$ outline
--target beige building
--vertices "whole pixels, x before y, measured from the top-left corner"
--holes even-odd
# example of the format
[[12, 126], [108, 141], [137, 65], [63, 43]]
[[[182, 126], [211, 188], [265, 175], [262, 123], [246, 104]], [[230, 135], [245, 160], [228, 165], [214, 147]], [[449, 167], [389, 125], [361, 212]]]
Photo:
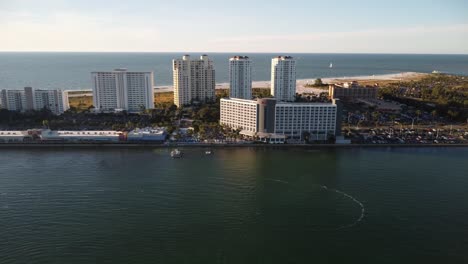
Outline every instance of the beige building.
[[296, 61], [293, 57], [287, 56], [279, 56], [272, 59], [271, 72], [271, 93], [277, 100], [281, 101], [292, 102], [295, 100], [296, 90]]
[[349, 100], [362, 99], [377, 99], [378, 93], [378, 86], [359, 86], [358, 82], [352, 81], [354, 82], [349, 82], [341, 84], [333, 84], [329, 85], [329, 94], [330, 98], [335, 99]]
[[153, 72], [130, 72], [125, 69], [115, 69], [117, 70], [106, 72], [92, 72], [93, 92], [94, 108], [99, 111], [108, 111], [125, 110], [131, 112], [138, 112], [144, 109], [154, 109], [154, 92], [153, 88], [154, 84]]
[[246, 56], [235, 56], [230, 59], [229, 63], [230, 67], [230, 97], [233, 98], [245, 99], [249, 100], [252, 99], [252, 61]]
[[203, 55], [197, 60], [192, 60], [188, 54], [179, 59], [173, 60], [173, 72], [174, 94], [174, 104], [179, 107], [192, 104], [194, 102], [209, 102], [215, 100], [215, 72], [213, 62], [209, 59], [207, 55]]

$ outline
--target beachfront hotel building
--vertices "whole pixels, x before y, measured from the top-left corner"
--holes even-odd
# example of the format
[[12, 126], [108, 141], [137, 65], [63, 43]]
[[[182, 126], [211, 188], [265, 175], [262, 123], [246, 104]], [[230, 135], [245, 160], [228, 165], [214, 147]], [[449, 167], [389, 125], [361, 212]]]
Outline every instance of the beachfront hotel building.
[[190, 55], [185, 55], [180, 59], [173, 59], [173, 73], [174, 95], [174, 104], [179, 107], [190, 104], [194, 102], [209, 102], [215, 100], [215, 72], [213, 62], [209, 59], [207, 55], [203, 55], [197, 60], [191, 60]]
[[130, 112], [139, 112], [143, 109], [154, 109], [154, 94], [153, 87], [154, 80], [152, 72], [131, 72], [126, 69], [117, 69], [113, 71], [103, 72], [92, 72], [93, 98], [94, 106], [97, 111], [115, 111], [124, 110]]
[[377, 86], [360, 86], [358, 82], [355, 81], [351, 82], [347, 82], [340, 84], [333, 84], [329, 85], [329, 95], [331, 99], [351, 100], [360, 99], [377, 99], [378, 95], [378, 91], [379, 87]]
[[245, 99], [249, 100], [252, 99], [252, 61], [246, 56], [235, 56], [230, 59], [229, 63], [230, 85], [230, 97], [233, 98]]
[[1, 108], [7, 109], [11, 111], [18, 111], [22, 112], [30, 110], [34, 110], [49, 109], [53, 113], [57, 115], [61, 114], [69, 109], [69, 105], [68, 96], [67, 92], [60, 90], [36, 90], [31, 87], [26, 87], [22, 90], [4, 90], [0, 91], [1, 104]]
[[221, 98], [220, 111], [221, 112], [220, 119], [220, 123], [234, 129], [240, 129], [245, 132], [255, 133], [259, 131], [259, 120], [258, 122], [259, 103], [255, 100], [251, 100], [232, 98], [233, 99]]
[[296, 90], [296, 61], [293, 57], [289, 56], [279, 56], [272, 59], [271, 72], [271, 95], [275, 97], [278, 101], [292, 102], [295, 100]]
[[337, 136], [341, 135], [341, 117], [340, 119], [341, 108], [339, 100], [335, 100], [331, 103], [300, 103], [282, 102], [272, 98], [249, 100], [233, 98], [221, 99], [221, 114], [220, 123], [231, 128], [240, 130], [242, 135], [253, 137], [257, 136], [270, 137], [284, 136], [284, 138], [303, 139], [304, 133], [307, 132], [313, 140], [326, 140], [331, 136]]

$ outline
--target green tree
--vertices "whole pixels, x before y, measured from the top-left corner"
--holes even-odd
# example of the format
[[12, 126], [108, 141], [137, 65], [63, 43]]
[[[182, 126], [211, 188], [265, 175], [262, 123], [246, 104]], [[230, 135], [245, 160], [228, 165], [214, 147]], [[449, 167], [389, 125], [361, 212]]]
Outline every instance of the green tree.
[[319, 87], [324, 85], [321, 78], [317, 78], [314, 83], [314, 87], [315, 86]]

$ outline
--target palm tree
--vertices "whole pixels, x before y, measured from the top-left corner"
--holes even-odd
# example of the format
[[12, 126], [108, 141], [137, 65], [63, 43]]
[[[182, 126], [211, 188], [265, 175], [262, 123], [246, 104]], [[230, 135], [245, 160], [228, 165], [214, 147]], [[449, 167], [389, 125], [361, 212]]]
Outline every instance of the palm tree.
[[431, 113], [433, 123], [434, 121], [437, 117], [437, 113], [438, 115], [437, 110], [433, 110]]
[[47, 120], [43, 120], [42, 123], [44, 127], [49, 128], [49, 121]]

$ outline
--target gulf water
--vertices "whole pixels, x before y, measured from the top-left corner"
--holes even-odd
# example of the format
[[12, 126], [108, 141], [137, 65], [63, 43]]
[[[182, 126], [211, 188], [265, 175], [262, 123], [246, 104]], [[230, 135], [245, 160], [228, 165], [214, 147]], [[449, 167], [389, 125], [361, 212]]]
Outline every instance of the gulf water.
[[[108, 71], [118, 68], [125, 68], [136, 71], [154, 71], [155, 86], [163, 86], [172, 85], [172, 59], [181, 57], [185, 53], [72, 53], [60, 52], [54, 53], [18, 52], [0, 52], [0, 89], [18, 89], [29, 86], [39, 89], [91, 89], [91, 71]], [[214, 62], [217, 83], [228, 82], [228, 59], [234, 55], [247, 55], [253, 60], [253, 81], [260, 81], [270, 80], [271, 68], [271, 58], [278, 55], [293, 55], [297, 60], [297, 78], [300, 79], [388, 74], [412, 71], [429, 73], [435, 70], [446, 73], [468, 75], [468, 55], [409, 55], [387, 54], [275, 54], [259, 53], [251, 54], [207, 53]], [[203, 53], [190, 53], [194, 57], [198, 57]], [[328, 67], [333, 62], [333, 68]]]
[[0, 157], [0, 264], [30, 263], [205, 263], [279, 263], [468, 263], [468, 180], [468, 148], [418, 148], [288, 149], [235, 148], [215, 149], [215, 155], [206, 156], [201, 148], [184, 149], [184, 159], [170, 159], [169, 149], [69, 149], [1, 149]]

